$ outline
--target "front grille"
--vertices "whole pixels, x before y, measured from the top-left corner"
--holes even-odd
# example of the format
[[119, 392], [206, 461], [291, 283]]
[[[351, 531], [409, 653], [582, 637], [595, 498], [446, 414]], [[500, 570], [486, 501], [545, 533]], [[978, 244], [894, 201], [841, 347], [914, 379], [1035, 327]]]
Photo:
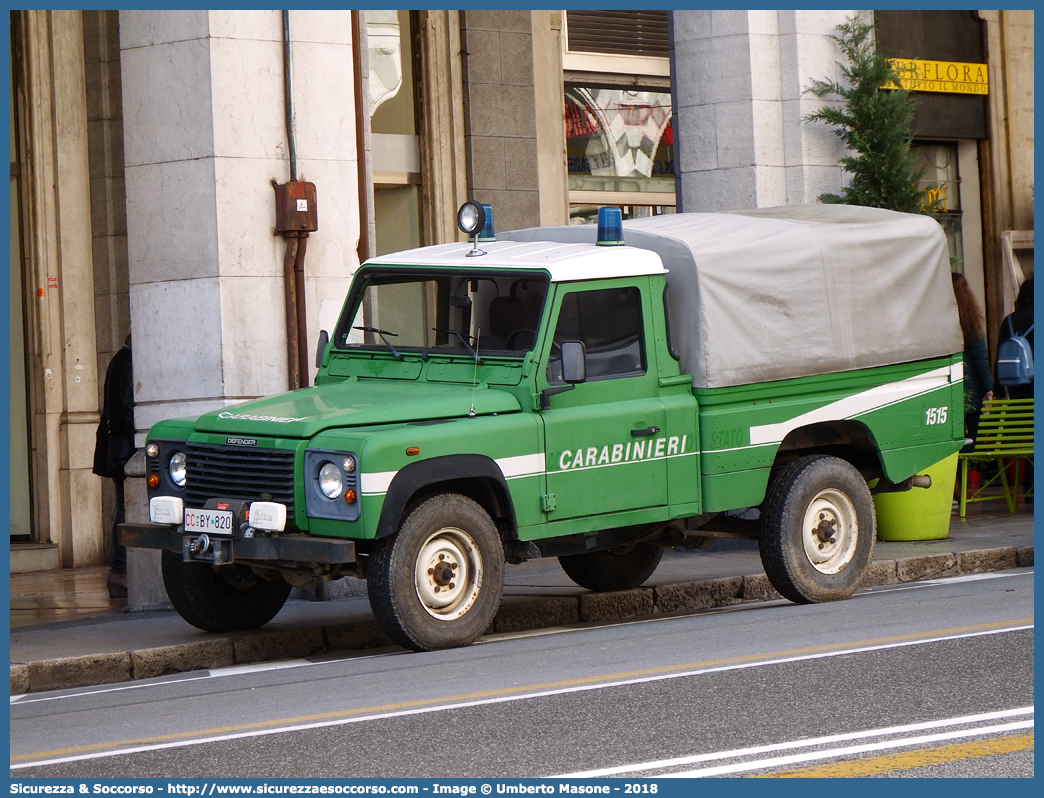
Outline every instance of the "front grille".
[[186, 502], [189, 506], [202, 507], [208, 498], [225, 498], [251, 501], [264, 500], [286, 504], [288, 520], [294, 518], [294, 452], [290, 450], [276, 450], [187, 443], [187, 469]]

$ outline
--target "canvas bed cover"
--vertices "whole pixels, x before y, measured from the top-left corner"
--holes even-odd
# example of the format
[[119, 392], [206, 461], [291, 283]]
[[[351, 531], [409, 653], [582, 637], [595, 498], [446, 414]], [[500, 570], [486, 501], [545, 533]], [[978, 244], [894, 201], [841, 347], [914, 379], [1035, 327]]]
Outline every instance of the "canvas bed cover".
[[[668, 270], [668, 302], [674, 339], [683, 371], [691, 374], [696, 388], [717, 388], [881, 366], [951, 355], [964, 349], [951, 282], [947, 243], [940, 225], [931, 217], [846, 205], [804, 205], [718, 213], [671, 214], [623, 222], [625, 244], [657, 252]], [[507, 240], [594, 243], [597, 234], [593, 225], [521, 229], [497, 235]]]

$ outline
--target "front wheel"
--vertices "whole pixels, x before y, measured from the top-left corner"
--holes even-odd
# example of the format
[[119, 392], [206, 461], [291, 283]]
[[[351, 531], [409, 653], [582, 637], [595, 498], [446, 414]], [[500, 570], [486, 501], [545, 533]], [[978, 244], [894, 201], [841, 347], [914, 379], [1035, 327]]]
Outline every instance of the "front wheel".
[[570, 579], [580, 586], [595, 591], [627, 590], [638, 586], [647, 580], [658, 566], [664, 550], [661, 546], [640, 542], [610, 549], [571, 555], [563, 555], [558, 558], [561, 566]]
[[411, 511], [395, 535], [375, 541], [368, 570], [368, 595], [377, 623], [394, 642], [417, 651], [442, 649], [469, 645], [489, 628], [499, 606], [503, 587], [504, 553], [499, 534], [488, 514], [475, 501], [458, 494], [441, 494], [425, 500]]
[[869, 489], [858, 471], [846, 461], [830, 456], [806, 456], [791, 462], [773, 480], [762, 510], [759, 546], [763, 565], [770, 581], [782, 596], [797, 603], [812, 603], [844, 599], [853, 594], [872, 559], [876, 536], [876, 518]]
[[162, 550], [161, 567], [164, 586], [171, 603], [184, 620], [198, 628], [210, 632], [228, 632], [254, 629], [264, 625], [278, 613], [289, 596], [291, 585], [281, 578], [265, 579], [256, 575], [243, 565], [235, 564], [215, 568], [207, 563], [185, 562], [179, 553]]

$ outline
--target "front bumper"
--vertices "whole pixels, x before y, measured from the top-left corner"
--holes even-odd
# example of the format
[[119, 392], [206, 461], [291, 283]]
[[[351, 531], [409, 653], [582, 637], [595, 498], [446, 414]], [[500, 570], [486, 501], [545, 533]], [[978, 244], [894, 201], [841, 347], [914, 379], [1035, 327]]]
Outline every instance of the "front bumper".
[[[306, 534], [295, 533], [278, 536], [236, 539], [212, 538], [214, 542], [220, 543], [225, 555], [220, 559], [221, 563], [242, 560], [264, 562], [342, 564], [356, 561], [356, 547], [354, 541], [314, 537]], [[182, 528], [148, 523], [124, 523], [119, 526], [120, 543], [126, 547], [162, 549], [184, 554], [186, 541], [194, 540], [196, 536], [186, 535]]]

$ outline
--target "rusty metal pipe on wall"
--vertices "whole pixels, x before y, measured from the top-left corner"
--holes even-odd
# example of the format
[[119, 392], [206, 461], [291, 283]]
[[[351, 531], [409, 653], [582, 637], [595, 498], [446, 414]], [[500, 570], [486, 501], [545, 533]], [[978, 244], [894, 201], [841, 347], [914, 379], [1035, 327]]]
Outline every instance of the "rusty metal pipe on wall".
[[307, 387], [309, 383], [308, 344], [306, 319], [305, 282], [304, 264], [309, 232], [299, 232], [294, 262], [294, 289], [297, 324], [295, 325], [296, 341], [297, 387]]
[[298, 244], [299, 240], [296, 233], [284, 233], [285, 246], [284, 271], [285, 312], [287, 336], [287, 363], [288, 385], [291, 390], [301, 387], [299, 375], [299, 365], [300, 359], [298, 325], [298, 305], [296, 285], [296, 271]]
[[292, 104], [292, 70], [290, 40], [289, 10], [283, 10], [283, 55], [284, 77], [285, 118], [290, 166], [290, 180], [294, 182], [297, 178], [296, 147], [293, 127]]
[[[287, 362], [288, 384], [291, 390], [307, 386], [309, 382], [308, 364], [305, 355], [307, 351], [307, 317], [305, 295], [304, 264], [309, 230], [317, 229], [315, 223], [303, 222], [297, 214], [288, 213], [288, 200], [292, 197], [300, 203], [300, 193], [291, 190], [291, 184], [301, 188], [297, 181], [296, 145], [293, 124], [292, 65], [289, 10], [283, 10], [283, 23], [284, 110], [289, 159], [290, 179], [288, 184], [280, 186], [276, 180], [272, 181], [276, 196], [276, 232], [284, 236], [286, 247], [284, 258], [284, 287], [287, 342]], [[314, 186], [310, 197], [305, 191], [305, 202], [309, 212], [314, 218], [315, 210]]]

